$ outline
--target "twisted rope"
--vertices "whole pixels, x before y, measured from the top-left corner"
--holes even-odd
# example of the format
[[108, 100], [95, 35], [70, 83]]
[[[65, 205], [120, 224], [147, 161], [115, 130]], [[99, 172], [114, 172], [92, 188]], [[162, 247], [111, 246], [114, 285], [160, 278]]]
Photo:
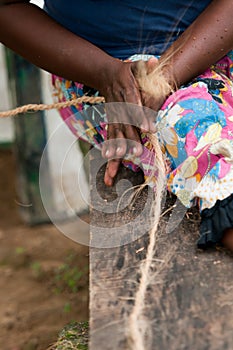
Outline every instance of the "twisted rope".
[[15, 116], [19, 114], [30, 112], [42, 111], [54, 109], [60, 109], [72, 106], [74, 106], [81, 103], [88, 103], [92, 104], [104, 102], [105, 101], [104, 97], [99, 96], [93, 97], [95, 96], [84, 96], [77, 98], [70, 101], [60, 102], [49, 104], [28, 104], [11, 110], [7, 111], [0, 112], [0, 118], [3, 118]]
[[[145, 259], [141, 261], [140, 268], [141, 276], [135, 296], [134, 305], [129, 316], [127, 339], [129, 348], [131, 350], [152, 350], [153, 346], [152, 342], [153, 336], [153, 330], [152, 323], [146, 316], [145, 311], [147, 304], [146, 302], [147, 290], [150, 285], [152, 279], [153, 263], [153, 259], [157, 249], [158, 235], [158, 227], [160, 219], [162, 198], [166, 187], [166, 173], [165, 160], [156, 134], [148, 134], [149, 139], [152, 147], [155, 152], [154, 166], [154, 170], [157, 174], [155, 199], [151, 209], [151, 217], [153, 225], [149, 233], [149, 241]], [[152, 72], [148, 73], [144, 62], [140, 62], [137, 76], [137, 80], [141, 89], [149, 96], [154, 96], [155, 98], [161, 97], [165, 100], [166, 96], [174, 90], [169, 84], [163, 75], [162, 70], [162, 65], [160, 64], [155, 67]], [[148, 178], [146, 182], [150, 183], [150, 178]]]

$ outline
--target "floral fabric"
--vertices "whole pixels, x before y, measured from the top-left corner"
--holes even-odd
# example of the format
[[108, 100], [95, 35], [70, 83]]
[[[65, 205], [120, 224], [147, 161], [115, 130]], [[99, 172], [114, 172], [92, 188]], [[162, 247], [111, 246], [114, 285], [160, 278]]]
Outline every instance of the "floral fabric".
[[[198, 202], [201, 210], [213, 207], [217, 200], [222, 200], [233, 194], [233, 87], [232, 83], [233, 77], [233, 50], [228, 55], [188, 84], [183, 86], [166, 100], [158, 114], [157, 121], [157, 135], [161, 148], [167, 159], [168, 166], [167, 175], [167, 188], [177, 196], [186, 207], [190, 207]], [[106, 127], [107, 121], [104, 105], [96, 109], [87, 104], [82, 104], [61, 110], [61, 116], [74, 134], [99, 148], [107, 135]], [[88, 88], [78, 83], [69, 81], [53, 75], [54, 92], [59, 101], [69, 100], [85, 94], [98, 95], [97, 91]], [[156, 172], [153, 165], [153, 157], [151, 157], [151, 146], [145, 134], [141, 135], [144, 151], [140, 158], [136, 158], [129, 155], [124, 161], [125, 165], [136, 171], [140, 165], [146, 178], [152, 174], [154, 178], [151, 182], [152, 187], [156, 180]], [[135, 55], [130, 60], [147, 59], [151, 56]]]

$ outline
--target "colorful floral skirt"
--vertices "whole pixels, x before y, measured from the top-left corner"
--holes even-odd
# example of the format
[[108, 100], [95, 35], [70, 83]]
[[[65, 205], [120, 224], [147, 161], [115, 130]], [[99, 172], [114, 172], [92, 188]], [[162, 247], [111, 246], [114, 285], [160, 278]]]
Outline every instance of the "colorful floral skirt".
[[[225, 229], [233, 226], [233, 196], [233, 144], [233, 50], [230, 53], [199, 76], [168, 97], [157, 116], [157, 136], [168, 163], [167, 182], [167, 189], [176, 195], [187, 208], [197, 204], [200, 208], [202, 219], [200, 231], [201, 235], [197, 245], [204, 247], [220, 242]], [[107, 120], [104, 105], [100, 109], [88, 104], [81, 104], [60, 110], [61, 116], [73, 133], [100, 149], [103, 142], [107, 137]], [[53, 75], [52, 79], [55, 95], [59, 101], [66, 101], [76, 98], [85, 94], [97, 96], [98, 92], [80, 84]], [[140, 167], [144, 172], [145, 178], [156, 175], [151, 157], [147, 157], [147, 150], [151, 153], [151, 146], [146, 134], [141, 133], [141, 138], [144, 149], [143, 153], [138, 159], [128, 156], [122, 163], [136, 171]], [[135, 55], [129, 59], [133, 61], [141, 59], [147, 60], [150, 56], [140, 55]], [[152, 177], [151, 185], [157, 181]]]

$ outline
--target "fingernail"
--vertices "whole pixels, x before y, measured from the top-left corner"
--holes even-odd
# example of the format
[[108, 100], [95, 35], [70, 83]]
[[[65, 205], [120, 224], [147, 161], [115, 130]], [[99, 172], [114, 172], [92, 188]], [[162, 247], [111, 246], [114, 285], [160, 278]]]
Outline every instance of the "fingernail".
[[117, 147], [116, 152], [117, 153], [121, 153], [122, 149], [121, 147]]
[[108, 157], [110, 153], [110, 151], [108, 149], [105, 153], [105, 156]]
[[147, 125], [141, 124], [141, 130], [146, 131], [147, 131], [148, 127], [147, 129]]
[[137, 147], [133, 147], [133, 153], [136, 154], [137, 152]]
[[155, 123], [154, 123], [150, 125], [150, 132], [156, 132], [156, 127]]

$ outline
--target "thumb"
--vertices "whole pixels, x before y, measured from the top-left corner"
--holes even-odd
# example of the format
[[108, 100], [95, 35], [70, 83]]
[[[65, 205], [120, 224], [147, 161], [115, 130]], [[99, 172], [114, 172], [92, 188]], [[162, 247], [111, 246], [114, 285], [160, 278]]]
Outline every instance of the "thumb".
[[147, 74], [149, 74], [158, 66], [159, 62], [159, 60], [155, 57], [150, 58], [146, 63], [147, 69]]

